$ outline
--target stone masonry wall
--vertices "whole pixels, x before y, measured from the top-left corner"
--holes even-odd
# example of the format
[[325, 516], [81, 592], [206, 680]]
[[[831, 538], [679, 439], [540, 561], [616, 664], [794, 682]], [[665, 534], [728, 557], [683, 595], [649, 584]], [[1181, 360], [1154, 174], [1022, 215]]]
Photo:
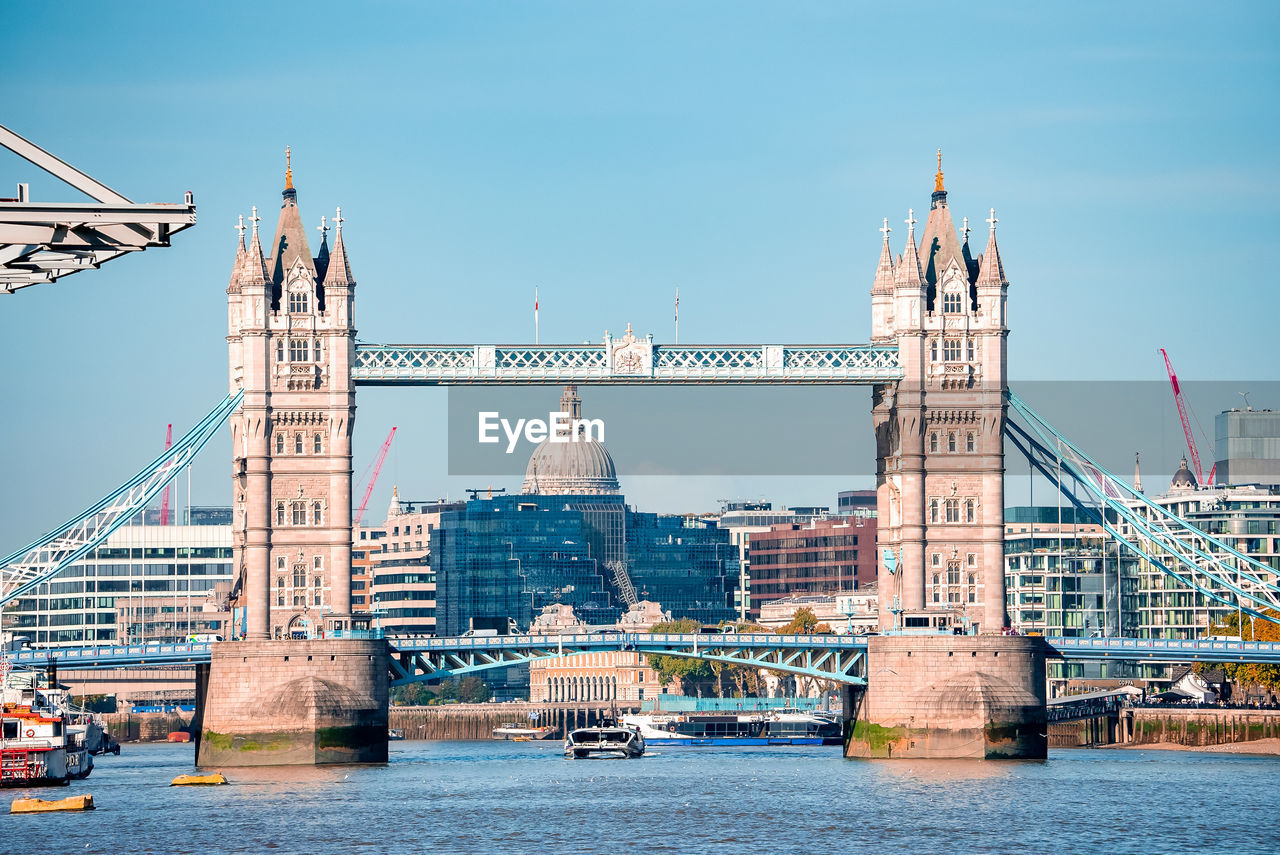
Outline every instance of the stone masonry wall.
[[1048, 650], [1042, 639], [1004, 636], [882, 636], [870, 638], [867, 671], [868, 688], [859, 702], [846, 750], [848, 756], [875, 757], [1044, 757], [1047, 751], [1045, 723], [1045, 657]]
[[378, 640], [227, 642], [214, 645], [196, 764], [201, 765], [283, 765], [350, 762], [385, 762], [388, 689], [386, 642]]

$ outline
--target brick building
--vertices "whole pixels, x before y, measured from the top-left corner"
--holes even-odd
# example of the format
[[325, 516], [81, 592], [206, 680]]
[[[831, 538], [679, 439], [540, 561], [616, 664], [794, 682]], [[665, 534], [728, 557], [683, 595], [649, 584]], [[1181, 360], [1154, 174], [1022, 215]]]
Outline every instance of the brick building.
[[822, 519], [803, 524], [798, 523], [774, 525], [768, 531], [751, 533], [749, 539], [751, 567], [750, 611], [752, 618], [759, 618], [761, 604], [796, 594], [828, 594], [857, 590], [859, 585], [876, 581], [876, 536], [877, 520], [872, 516], [844, 519]]

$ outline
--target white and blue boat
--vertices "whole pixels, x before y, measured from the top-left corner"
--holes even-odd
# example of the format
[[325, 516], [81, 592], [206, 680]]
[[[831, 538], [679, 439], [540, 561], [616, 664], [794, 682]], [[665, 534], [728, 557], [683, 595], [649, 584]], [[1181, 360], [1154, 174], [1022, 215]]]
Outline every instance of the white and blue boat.
[[836, 713], [782, 709], [762, 712], [659, 712], [625, 715], [622, 720], [623, 727], [637, 729], [647, 745], [682, 746], [757, 746], [842, 745], [841, 723]]

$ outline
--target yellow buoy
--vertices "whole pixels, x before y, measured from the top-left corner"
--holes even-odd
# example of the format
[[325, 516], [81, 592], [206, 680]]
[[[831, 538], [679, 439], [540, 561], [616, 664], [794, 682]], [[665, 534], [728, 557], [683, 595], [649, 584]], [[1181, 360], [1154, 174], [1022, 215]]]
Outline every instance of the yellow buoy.
[[82, 811], [95, 809], [91, 793], [57, 800], [45, 800], [33, 798], [16, 798], [11, 805], [11, 814], [62, 811]]
[[221, 772], [204, 775], [181, 775], [173, 779], [170, 786], [200, 786], [223, 785], [228, 784], [228, 781]]

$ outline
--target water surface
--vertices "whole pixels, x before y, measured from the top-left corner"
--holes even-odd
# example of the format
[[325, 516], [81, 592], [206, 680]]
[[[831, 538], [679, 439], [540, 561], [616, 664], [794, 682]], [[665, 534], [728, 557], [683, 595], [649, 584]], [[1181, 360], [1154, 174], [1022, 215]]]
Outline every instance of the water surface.
[[86, 814], [0, 815], [0, 853], [312, 853], [653, 853], [1046, 853], [1260, 853], [1280, 851], [1280, 758], [1148, 750], [1054, 750], [1048, 762], [914, 761], [850, 761], [835, 748], [657, 748], [638, 760], [564, 760], [558, 743], [392, 742], [392, 763], [380, 767], [225, 769], [231, 787], [169, 788], [172, 777], [192, 770], [190, 745], [126, 745], [120, 757], [101, 757], [91, 778], [62, 790], [4, 791], [5, 796], [57, 797], [91, 791], [99, 809]]

